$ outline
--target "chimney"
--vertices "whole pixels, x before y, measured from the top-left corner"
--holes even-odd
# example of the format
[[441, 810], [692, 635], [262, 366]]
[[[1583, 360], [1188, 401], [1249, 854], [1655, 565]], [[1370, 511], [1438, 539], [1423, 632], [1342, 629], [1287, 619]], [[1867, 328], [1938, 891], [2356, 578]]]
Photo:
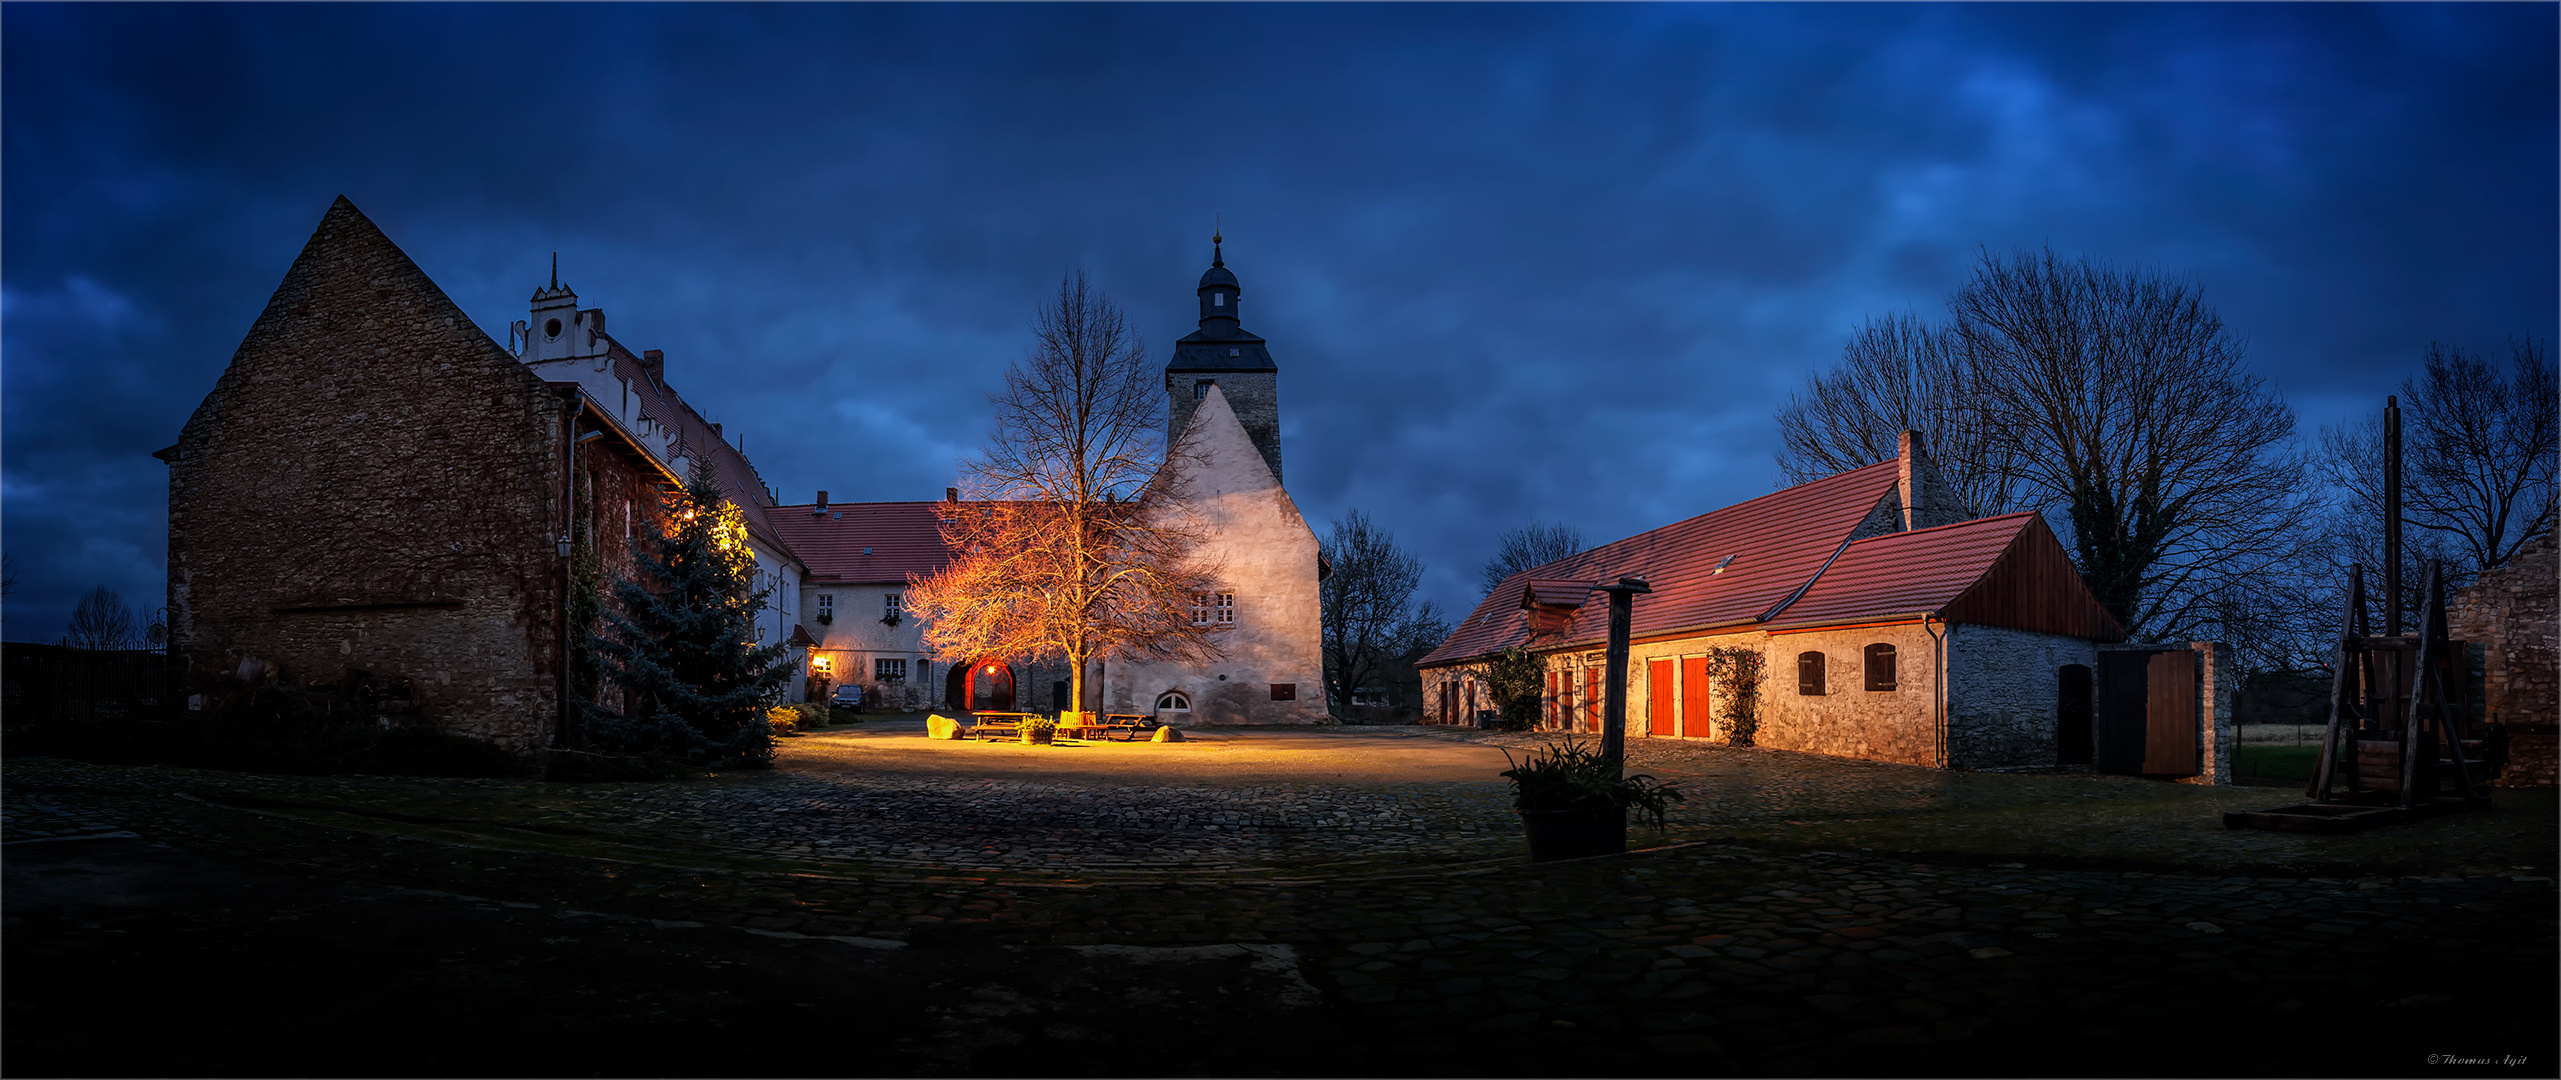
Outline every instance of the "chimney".
[[655, 384], [664, 385], [663, 371], [664, 367], [663, 350], [651, 349], [642, 352], [642, 366]]
[[827, 491], [822, 489], [817, 492], [813, 514], [822, 515], [827, 514], [829, 503], [829, 495]]
[[1952, 495], [1943, 484], [1928, 453], [1922, 433], [1907, 429], [1900, 433], [1898, 452], [1898, 494], [1903, 505], [1903, 527], [1906, 531], [1954, 523], [1963, 519]]
[[946, 487], [946, 502], [958, 502], [958, 489], [955, 487]]

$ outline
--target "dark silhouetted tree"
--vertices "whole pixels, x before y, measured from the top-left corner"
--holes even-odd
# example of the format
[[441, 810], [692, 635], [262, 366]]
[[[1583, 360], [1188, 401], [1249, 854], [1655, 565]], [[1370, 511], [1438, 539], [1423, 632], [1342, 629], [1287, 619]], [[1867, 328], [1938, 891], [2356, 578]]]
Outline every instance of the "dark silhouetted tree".
[[64, 643], [76, 648], [99, 650], [128, 649], [136, 643], [137, 619], [133, 609], [123, 603], [116, 591], [99, 585], [85, 593], [75, 607], [68, 624]]
[[1449, 626], [1432, 600], [1412, 601], [1425, 566], [1419, 558], [1397, 545], [1391, 531], [1375, 526], [1362, 511], [1356, 510], [1332, 525], [1329, 536], [1320, 542], [1320, 555], [1329, 570], [1320, 586], [1324, 659], [1329, 684], [1340, 689], [1343, 705], [1349, 705], [1351, 692], [1390, 678], [1400, 684], [1419, 681], [1409, 677], [1412, 663], [1448, 636]]
[[1515, 574], [1581, 553], [1588, 546], [1582, 533], [1570, 525], [1557, 521], [1530, 524], [1505, 531], [1499, 538], [1497, 551], [1480, 570], [1483, 589], [1488, 592]]

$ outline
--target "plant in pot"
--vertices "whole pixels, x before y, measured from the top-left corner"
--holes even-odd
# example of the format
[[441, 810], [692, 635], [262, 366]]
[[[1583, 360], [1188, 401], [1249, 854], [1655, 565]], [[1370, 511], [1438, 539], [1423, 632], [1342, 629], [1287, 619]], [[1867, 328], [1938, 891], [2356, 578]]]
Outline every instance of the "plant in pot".
[[1669, 803], [1684, 799], [1677, 789], [1646, 774], [1623, 775], [1618, 764], [1602, 756], [1597, 747], [1570, 738], [1530, 751], [1525, 760], [1514, 760], [1504, 751], [1514, 767], [1500, 774], [1513, 781], [1516, 809], [1522, 818], [1533, 863], [1624, 852], [1627, 811], [1632, 807], [1657, 830], [1664, 828]]
[[1058, 726], [1057, 719], [1040, 716], [1032, 716], [1024, 719], [1019, 723], [1018, 736], [1020, 742], [1028, 744], [1049, 744], [1053, 742]]

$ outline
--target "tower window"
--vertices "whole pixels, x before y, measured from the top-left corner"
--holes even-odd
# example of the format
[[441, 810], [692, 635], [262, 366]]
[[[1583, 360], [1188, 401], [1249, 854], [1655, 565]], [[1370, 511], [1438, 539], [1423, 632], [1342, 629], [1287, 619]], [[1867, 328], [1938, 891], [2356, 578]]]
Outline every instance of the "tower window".
[[1214, 380], [1204, 379], [1195, 381], [1195, 400], [1204, 400], [1209, 388], [1215, 385]]
[[1224, 306], [1224, 294], [1220, 293], [1212, 293], [1212, 300], [1213, 307], [1220, 307]]

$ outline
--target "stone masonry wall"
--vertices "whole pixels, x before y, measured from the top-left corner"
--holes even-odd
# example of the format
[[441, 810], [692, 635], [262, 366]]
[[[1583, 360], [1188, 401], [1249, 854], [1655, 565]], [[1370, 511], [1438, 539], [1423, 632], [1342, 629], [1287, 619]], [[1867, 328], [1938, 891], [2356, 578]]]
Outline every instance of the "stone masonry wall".
[[1278, 422], [1277, 375], [1269, 372], [1214, 372], [1168, 371], [1168, 440], [1178, 438], [1186, 429], [1200, 403], [1195, 397], [1197, 381], [1205, 379], [1215, 382], [1230, 409], [1277, 481], [1283, 477]]
[[[1757, 745], [1843, 757], [1921, 765], [1939, 765], [1935, 705], [1938, 689], [1936, 642], [1919, 623], [1901, 625], [1769, 635], [1765, 648], [1765, 680]], [[1896, 689], [1889, 691], [1865, 690], [1865, 649], [1879, 643], [1896, 646]], [[1821, 652], [1825, 658], [1825, 692], [1817, 697], [1799, 694], [1799, 656], [1807, 652]]]
[[2459, 591], [2447, 609], [2451, 637], [2483, 645], [2485, 717], [2507, 725], [2511, 733], [2508, 764], [2495, 782], [2503, 787], [2551, 787], [2561, 778], [2561, 744], [2556, 744], [2555, 727], [2561, 716], [2561, 623], [2556, 623], [2556, 600], [2561, 600], [2561, 546], [2549, 530], [2527, 544], [2507, 563], [2483, 574], [2476, 583]]
[[554, 550], [561, 501], [562, 401], [476, 326], [377, 228], [343, 198], [332, 206], [209, 394], [183, 428], [171, 469], [170, 618], [193, 692], [216, 691], [244, 657], [258, 657], [295, 681], [336, 681], [350, 668], [414, 685], [422, 715], [446, 729], [526, 750], [548, 738], [556, 708], [560, 574]]
[[1948, 722], [1950, 764], [1964, 769], [2053, 765], [2057, 760], [2059, 672], [2063, 666], [2077, 664], [2096, 668], [2097, 645], [2087, 640], [2007, 628], [1954, 623], [1946, 628], [1949, 669]]

